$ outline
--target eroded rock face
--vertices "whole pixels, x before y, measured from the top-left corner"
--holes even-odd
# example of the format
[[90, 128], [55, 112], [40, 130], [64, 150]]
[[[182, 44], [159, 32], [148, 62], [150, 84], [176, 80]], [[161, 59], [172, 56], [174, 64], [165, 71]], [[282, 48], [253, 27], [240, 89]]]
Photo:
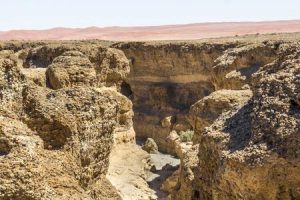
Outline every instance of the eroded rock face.
[[189, 119], [190, 123], [193, 127], [194, 130], [197, 130], [193, 138], [194, 143], [197, 144], [199, 141], [199, 137], [206, 131], [205, 128], [216, 122], [217, 119], [224, 116], [225, 119], [230, 112], [230, 111], [239, 109], [249, 101], [252, 96], [252, 90], [218, 90], [218, 91], [211, 93], [209, 96], [205, 97], [191, 106], [189, 114]]
[[274, 43], [265, 43], [259, 43], [242, 45], [235, 48], [231, 48], [224, 51], [223, 55], [217, 58], [214, 65], [211, 80], [216, 90], [225, 89], [232, 89], [237, 90], [241, 89], [246, 84], [251, 84], [251, 75], [260, 69], [259, 68], [271, 62], [275, 59], [276, 55], [277, 46], [276, 42]]
[[1, 105], [2, 109], [12, 110], [12, 112], [17, 112], [17, 113], [21, 112], [21, 109], [22, 99], [21, 99], [23, 87], [24, 77], [20, 72], [20, 69], [16, 67], [16, 60], [12, 58], [1, 58], [1, 55], [0, 58], [0, 97]]
[[68, 51], [59, 56], [55, 58], [52, 63], [49, 67], [47, 71], [47, 75], [49, 82], [51, 88], [56, 89], [67, 87], [78, 86], [85, 86], [83, 85], [92, 86], [97, 86], [96, 75], [95, 69], [90, 61], [87, 56], [84, 56], [81, 52], [77, 51]]
[[[52, 43], [25, 43], [20, 47], [16, 44], [4, 45], [4, 49], [10, 49], [19, 50], [17, 53], [24, 68], [46, 68], [52, 66], [47, 70], [48, 77], [52, 83], [54, 88], [59, 87], [59, 88], [64, 87], [61, 85], [71, 85], [77, 82], [77, 84], [86, 84], [94, 86], [116, 86], [119, 90], [123, 81], [130, 71], [128, 60], [122, 51], [111, 48], [104, 48], [101, 43], [93, 42], [79, 42], [67, 43], [56, 42]], [[87, 79], [83, 78], [86, 75]], [[69, 69], [75, 69], [73, 71]]]
[[[131, 71], [125, 82], [130, 86], [131, 93], [130, 97], [133, 102], [135, 115], [134, 118], [134, 127], [138, 137], [146, 138], [153, 138], [161, 151], [167, 152], [176, 155], [173, 145], [169, 145], [167, 139], [175, 126], [185, 129], [190, 129], [190, 127], [185, 119], [181, 117], [195, 101], [211, 93], [214, 89], [207, 75], [209, 72], [209, 67], [213, 66], [213, 60], [217, 58], [226, 47], [222, 45], [213, 45], [205, 44], [201, 45], [183, 44], [162, 44], [156, 45], [138, 42], [124, 43], [112, 45], [122, 50], [131, 62]], [[161, 123], [164, 118], [172, 116], [172, 124], [167, 125], [165, 122]]]
[[281, 50], [280, 57], [274, 62], [262, 68], [259, 72], [255, 74], [253, 86], [254, 96], [253, 103], [254, 105], [253, 110], [254, 114], [252, 119], [253, 125], [253, 134], [256, 143], [257, 141], [266, 143], [269, 147], [281, 156], [289, 160], [293, 160], [299, 158], [299, 152], [297, 147], [299, 140], [299, 129], [300, 123], [299, 112], [299, 108], [300, 70], [299, 60], [300, 51], [297, 44], [291, 45], [282, 45], [280, 49]]
[[[272, 42], [242, 43], [230, 41], [231, 42], [214, 42], [210, 43], [202, 42], [176, 42], [172, 43], [164, 42], [160, 43], [150, 42], [146, 43], [140, 42], [119, 43], [113, 46], [122, 50], [131, 62], [131, 71], [125, 82], [130, 86], [130, 97], [133, 102], [135, 115], [134, 118], [134, 126], [138, 136], [145, 139], [149, 137], [154, 139], [161, 151], [170, 153], [176, 155], [174, 145], [169, 145], [175, 142], [169, 140], [170, 136], [170, 132], [174, 130], [178, 132], [192, 129], [187, 116], [190, 106], [211, 93], [217, 90], [226, 89], [233, 89], [238, 90], [249, 89], [252, 77], [251, 75], [264, 65], [273, 61], [278, 53], [278, 42]], [[171, 116], [172, 118], [172, 123], [165, 120]]]
[[97, 89], [80, 87], [78, 88], [69, 88], [52, 91], [39, 90], [39, 88], [31, 88], [25, 91], [25, 110], [29, 110], [28, 117], [25, 121], [29, 127], [36, 131], [44, 141], [45, 148], [50, 150], [61, 149], [65, 149], [70, 152], [79, 162], [82, 168], [80, 179], [81, 185], [88, 185], [91, 180], [102, 174], [106, 173], [108, 166], [108, 157], [113, 144], [113, 134], [118, 122], [117, 116], [118, 102], [112, 98], [112, 93], [107, 93], [102, 89]]
[[96, 68], [97, 77], [100, 82], [105, 82], [105, 86], [117, 86], [119, 90], [123, 81], [129, 73], [130, 70], [128, 58], [127, 60], [123, 52], [119, 50], [108, 48], [100, 48], [98, 54], [97, 52], [95, 60], [96, 62]]
[[[289, 43], [280, 45], [278, 49], [280, 55], [275, 61], [260, 68], [252, 77], [250, 84], [253, 95], [242, 96], [235, 93], [246, 94], [245, 91], [228, 91], [227, 100], [215, 93], [225, 93], [222, 90], [212, 94], [196, 103], [190, 110], [195, 123], [195, 131], [197, 136], [194, 141], [195, 144], [183, 160], [181, 174], [178, 189], [173, 199], [299, 199], [300, 178], [299, 153], [296, 146], [299, 146], [299, 121], [298, 96], [299, 82], [298, 78], [299, 72], [299, 48], [298, 44]], [[207, 102], [215, 102], [215, 107], [207, 106], [212, 104]], [[234, 99], [229, 98], [234, 94]]]
[[[129, 99], [118, 92], [119, 86], [129, 70], [128, 60], [119, 50], [92, 47], [94, 48], [69, 46], [52, 48], [53, 55], [40, 55], [41, 51], [49, 51], [48, 45], [41, 47], [29, 47], [28, 59], [25, 63], [32, 58], [35, 53], [39, 52], [40, 57], [34, 57], [42, 62], [30, 62], [30, 65], [24, 64], [25, 67], [32, 67], [34, 63], [39, 68], [22, 68], [20, 57], [16, 56], [13, 50], [8, 57], [6, 52], [0, 55], [0, 100], [1, 104], [0, 117], [0, 199], [115, 199], [121, 199], [117, 191], [106, 178], [109, 162], [109, 154], [116, 141], [128, 142], [134, 140], [135, 136], [132, 125], [132, 105]], [[41, 65], [50, 67], [46, 70], [41, 70]], [[124, 139], [119, 139], [125, 136], [131, 136]], [[102, 60], [97, 62], [99, 56]]]

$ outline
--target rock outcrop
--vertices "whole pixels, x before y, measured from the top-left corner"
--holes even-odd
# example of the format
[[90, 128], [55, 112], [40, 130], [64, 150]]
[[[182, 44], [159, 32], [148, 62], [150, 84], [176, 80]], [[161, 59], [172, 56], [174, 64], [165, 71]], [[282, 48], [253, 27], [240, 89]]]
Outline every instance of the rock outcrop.
[[[121, 199], [117, 191], [106, 178], [109, 164], [109, 155], [116, 141], [132, 141], [135, 137], [132, 125], [132, 105], [129, 99], [119, 93], [121, 83], [129, 71], [128, 62], [122, 51], [93, 46], [93, 48], [69, 44], [56, 47], [51, 45], [37, 47], [29, 45], [27, 50], [9, 47], [13, 50], [8, 54], [2, 51], [0, 58], [0, 99], [1, 103], [0, 116], [0, 199], [117, 199]], [[28, 52], [27, 56], [18, 57], [19, 51]], [[52, 54], [47, 54], [48, 50]]]
[[192, 106], [190, 113], [195, 129], [194, 145], [182, 161], [181, 171], [178, 186], [173, 195], [173, 199], [277, 199], [299, 199], [300, 176], [299, 153], [296, 146], [299, 146], [299, 106], [298, 102], [299, 84], [299, 44], [295, 43], [282, 44], [278, 45], [278, 58], [272, 62], [258, 69], [251, 77], [249, 81], [253, 96], [249, 90], [220, 90], [201, 100]]
[[194, 130], [197, 130], [194, 135], [193, 140], [194, 144], [199, 143], [199, 137], [201, 138], [202, 134], [206, 131], [208, 131], [204, 128], [211, 126], [213, 124], [218, 125], [216, 121], [221, 119], [221, 117], [225, 118], [229, 115], [232, 110], [238, 110], [247, 103], [252, 96], [252, 90], [218, 90], [218, 91], [211, 93], [209, 96], [205, 97], [191, 106], [189, 114], [190, 118], [189, 120], [191, 125], [192, 125]]

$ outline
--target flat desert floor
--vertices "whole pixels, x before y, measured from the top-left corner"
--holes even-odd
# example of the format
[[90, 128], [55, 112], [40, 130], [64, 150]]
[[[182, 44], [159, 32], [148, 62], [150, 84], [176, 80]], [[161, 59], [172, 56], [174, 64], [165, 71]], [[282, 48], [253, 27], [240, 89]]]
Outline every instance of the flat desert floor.
[[233, 36], [250, 34], [283, 33], [300, 32], [300, 20], [295, 20], [291, 21], [283, 21], [261, 22], [251, 22], [205, 23], [201, 23], [181, 25], [175, 25], [135, 27], [107, 27], [101, 28], [97, 27], [81, 28], [56, 28], [45, 30], [16, 30], [0, 32], [0, 40], [74, 40], [95, 39], [117, 41], [138, 41], [161, 40], [188, 40], [221, 37]]

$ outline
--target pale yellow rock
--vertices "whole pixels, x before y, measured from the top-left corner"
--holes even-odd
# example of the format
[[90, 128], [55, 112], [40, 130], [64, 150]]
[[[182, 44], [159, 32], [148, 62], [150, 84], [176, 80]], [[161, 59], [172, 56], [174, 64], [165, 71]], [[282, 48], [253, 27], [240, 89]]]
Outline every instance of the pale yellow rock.
[[174, 117], [171, 116], [167, 116], [169, 117], [164, 117], [166, 118], [162, 119], [161, 123], [162, 127], [167, 128], [171, 128], [172, 124], [172, 118]]
[[[97, 88], [96, 74], [94, 67], [95, 63], [91, 62], [85, 47], [83, 48], [78, 47], [76, 51], [70, 50], [75, 47], [71, 45], [67, 47], [56, 47], [50, 50], [46, 45], [35, 50], [40, 53], [54, 50], [52, 54], [33, 57], [37, 59], [45, 59], [42, 64], [49, 64], [51, 68], [22, 68], [21, 63], [16, 56], [6, 57], [7, 52], [0, 55], [0, 100], [1, 104], [0, 117], [0, 199], [87, 199], [103, 199], [120, 200], [121, 198], [117, 191], [105, 177], [108, 170], [110, 152], [114, 145], [114, 138], [117, 132], [130, 136], [127, 140], [131, 141], [135, 139], [132, 123], [132, 103], [117, 91], [117, 87], [111, 88], [102, 87]], [[119, 53], [118, 57], [114, 57], [114, 61], [122, 64], [126, 59], [124, 55]], [[115, 85], [120, 85], [121, 78], [116, 80]], [[35, 62], [24, 64], [24, 66], [30, 67]], [[120, 69], [120, 73], [126, 74], [126, 69]], [[96, 49], [97, 54], [102, 53]], [[56, 54], [55, 58], [50, 56]]]

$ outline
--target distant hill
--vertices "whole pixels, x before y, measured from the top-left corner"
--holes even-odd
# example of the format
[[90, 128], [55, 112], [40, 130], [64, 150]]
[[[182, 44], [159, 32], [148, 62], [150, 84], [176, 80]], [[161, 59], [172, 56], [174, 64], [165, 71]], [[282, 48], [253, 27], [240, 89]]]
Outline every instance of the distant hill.
[[182, 40], [197, 39], [230, 36], [261, 33], [259, 34], [268, 33], [277, 33], [300, 32], [300, 20], [294, 20], [292, 21], [252, 22], [235, 22], [213, 23], [200, 23], [181, 25], [148, 26], [140, 27], [109, 27], [101, 28], [97, 27], [81, 28], [56, 28], [45, 30], [16, 30], [0, 32], [0, 40], [68, 40], [91, 39], [95, 39], [119, 41], [140, 40]]

